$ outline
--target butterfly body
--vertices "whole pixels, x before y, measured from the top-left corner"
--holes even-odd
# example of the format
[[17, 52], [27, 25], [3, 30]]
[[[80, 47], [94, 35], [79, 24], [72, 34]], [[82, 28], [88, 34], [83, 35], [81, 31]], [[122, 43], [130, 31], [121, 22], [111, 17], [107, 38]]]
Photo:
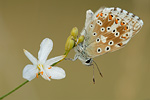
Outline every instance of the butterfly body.
[[88, 66], [91, 65], [92, 61], [92, 59], [87, 53], [85, 49], [85, 47], [83, 47], [83, 43], [78, 44], [75, 48], [75, 50], [76, 54], [74, 58], [77, 59], [79, 59], [83, 64]]
[[101, 8], [94, 14], [91, 10], [88, 10], [86, 13], [86, 17], [85, 26], [80, 35], [85, 37], [83, 42], [78, 44], [75, 48], [74, 47], [76, 53], [75, 58], [81, 60], [82, 63], [86, 65], [91, 65], [93, 58], [104, 54], [106, 53], [115, 51], [120, 49], [126, 45], [133, 36], [139, 32], [143, 24], [143, 21], [137, 16], [136, 16], [133, 14], [119, 8], [103, 8], [105, 7]]

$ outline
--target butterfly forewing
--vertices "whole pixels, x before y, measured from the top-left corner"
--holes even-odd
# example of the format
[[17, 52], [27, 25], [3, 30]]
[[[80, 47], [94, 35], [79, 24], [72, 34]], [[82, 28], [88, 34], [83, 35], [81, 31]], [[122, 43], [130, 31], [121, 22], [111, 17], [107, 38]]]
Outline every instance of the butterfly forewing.
[[121, 48], [126, 45], [129, 41], [141, 28], [143, 24], [143, 21], [138, 17], [134, 15], [133, 14], [119, 8], [100, 8], [92, 17], [92, 18], [91, 22], [86, 25], [87, 27], [84, 29], [86, 30], [85, 35], [85, 40], [83, 43], [83, 44], [85, 47], [85, 52], [92, 58], [106, 53], [109, 52], [115, 51]]

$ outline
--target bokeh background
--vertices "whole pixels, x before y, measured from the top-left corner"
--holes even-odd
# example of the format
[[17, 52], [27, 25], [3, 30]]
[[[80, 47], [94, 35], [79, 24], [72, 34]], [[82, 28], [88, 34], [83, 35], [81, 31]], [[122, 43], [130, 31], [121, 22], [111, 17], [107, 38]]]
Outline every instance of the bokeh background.
[[[140, 32], [130, 41], [126, 47], [118, 51], [101, 56], [94, 59], [97, 63], [101, 70], [104, 76], [103, 78], [100, 77], [98, 72], [96, 69], [95, 72], [96, 83], [95, 86], [92, 82], [92, 67], [85, 66], [78, 60], [74, 62], [68, 61], [63, 61], [57, 65], [61, 67], [65, 70], [67, 75], [65, 79], [59, 80], [53, 80], [49, 82], [40, 77], [38, 79], [36, 78], [12, 94], [5, 98], [5, 100], [150, 100], [150, 52], [150, 19], [150, 0], [58, 0], [0, 0], [0, 96], [1, 96], [13, 89], [22, 83], [27, 80], [22, 78], [22, 71], [25, 65], [31, 63], [26, 57], [23, 52], [23, 49], [26, 49], [30, 52], [36, 57], [39, 49], [39, 46], [42, 40], [47, 37], [52, 39], [54, 43], [54, 46], [49, 58], [54, 57], [60, 55], [64, 53], [64, 48], [65, 42], [70, 33], [71, 29], [76, 26], [81, 31], [84, 26], [86, 10], [90, 9], [95, 12], [97, 10], [102, 6], [111, 7], [119, 7], [133, 13], [138, 16], [144, 21], [144, 25]], [[67, 57], [73, 58], [74, 54], [76, 53], [72, 50]]]

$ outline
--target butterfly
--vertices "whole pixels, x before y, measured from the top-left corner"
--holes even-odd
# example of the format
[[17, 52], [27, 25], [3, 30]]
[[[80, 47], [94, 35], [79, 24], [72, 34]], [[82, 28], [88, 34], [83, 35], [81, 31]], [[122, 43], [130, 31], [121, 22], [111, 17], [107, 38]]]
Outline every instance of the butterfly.
[[79, 43], [74, 49], [76, 53], [74, 59], [74, 60], [79, 59], [83, 64], [88, 66], [91, 65], [92, 65], [93, 59], [94, 58], [101, 55], [118, 50], [124, 47], [130, 40], [133, 36], [139, 32], [143, 25], [143, 21], [137, 16], [132, 13], [130, 13], [125, 10], [115, 7], [109, 8], [105, 7], [101, 7], [97, 12], [96, 10], [95, 15], [91, 10], [87, 10], [86, 15], [85, 26], [82, 31], [80, 36], [84, 36], [84, 38], [83, 42]]

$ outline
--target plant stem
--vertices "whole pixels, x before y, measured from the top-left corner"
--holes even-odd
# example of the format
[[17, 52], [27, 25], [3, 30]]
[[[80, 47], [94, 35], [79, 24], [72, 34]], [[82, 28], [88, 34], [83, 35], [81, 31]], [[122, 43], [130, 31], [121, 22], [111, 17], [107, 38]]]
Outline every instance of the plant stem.
[[28, 80], [24, 82], [14, 89], [1, 97], [0, 96], [0, 100], [1, 100], [5, 97], [12, 93], [23, 86], [24, 85], [29, 82]]

